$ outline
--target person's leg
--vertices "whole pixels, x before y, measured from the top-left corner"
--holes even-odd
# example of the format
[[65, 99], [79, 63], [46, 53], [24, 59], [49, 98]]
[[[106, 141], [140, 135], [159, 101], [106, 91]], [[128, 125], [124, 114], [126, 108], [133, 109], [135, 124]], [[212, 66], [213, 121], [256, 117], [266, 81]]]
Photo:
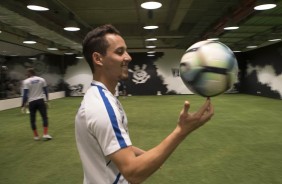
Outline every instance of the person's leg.
[[48, 134], [48, 122], [47, 109], [43, 99], [39, 101], [38, 104], [38, 108], [42, 118], [43, 122], [43, 135], [44, 133], [43, 138], [44, 138], [49, 140], [53, 138], [49, 135]]
[[36, 102], [31, 102], [29, 103], [30, 119], [31, 128], [32, 130], [34, 135], [34, 139], [37, 140], [38, 140], [39, 137], [36, 126]]

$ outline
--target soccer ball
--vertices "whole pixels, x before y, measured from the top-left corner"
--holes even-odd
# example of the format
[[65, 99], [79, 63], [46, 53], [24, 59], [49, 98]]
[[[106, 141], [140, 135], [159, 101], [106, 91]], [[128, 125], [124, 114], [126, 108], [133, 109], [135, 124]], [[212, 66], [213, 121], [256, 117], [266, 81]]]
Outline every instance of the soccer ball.
[[217, 41], [201, 41], [194, 44], [188, 48], [182, 57], [180, 63], [180, 74], [181, 78], [184, 83], [192, 92], [200, 95], [205, 97], [209, 97], [216, 96], [223, 93], [232, 88], [234, 84], [237, 80], [238, 66], [235, 56], [228, 46], [222, 43]]

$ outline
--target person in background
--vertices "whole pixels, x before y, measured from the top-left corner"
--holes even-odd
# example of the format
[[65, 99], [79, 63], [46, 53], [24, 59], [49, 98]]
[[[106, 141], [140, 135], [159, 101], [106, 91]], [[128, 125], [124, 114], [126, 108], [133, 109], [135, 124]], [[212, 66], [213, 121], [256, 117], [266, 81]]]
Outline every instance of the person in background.
[[[83, 53], [93, 73], [93, 80], [82, 101], [75, 118], [75, 131], [76, 141], [84, 172], [84, 184], [116, 184], [141, 183], [159, 169], [182, 141], [191, 133], [198, 128], [206, 123], [212, 116], [214, 111], [209, 97], [198, 111], [194, 113], [189, 112], [190, 105], [188, 101], [185, 101], [182, 109], [175, 129], [158, 145], [147, 151], [141, 149], [132, 145], [127, 124], [128, 123], [126, 114], [120, 102], [114, 95], [118, 81], [128, 79], [128, 65], [131, 60], [131, 58], [127, 51], [127, 47], [124, 40], [117, 29], [111, 25], [104, 25], [94, 29], [87, 34], [83, 42]], [[138, 106], [143, 104], [135, 104]]]
[[119, 93], [120, 93], [119, 89], [121, 84], [119, 83], [121, 82], [118, 82], [115, 89], [115, 94], [114, 94], [116, 98], [119, 98]]
[[121, 88], [123, 98], [125, 98], [127, 95], [127, 91], [125, 81], [121, 81], [120, 90]]
[[28, 101], [28, 105], [30, 114], [30, 121], [34, 136], [34, 140], [40, 140], [40, 139], [36, 126], [36, 112], [39, 111], [43, 121], [43, 137], [42, 135], [43, 140], [51, 140], [52, 138], [48, 133], [48, 125], [47, 108], [48, 104], [47, 103], [49, 98], [48, 97], [47, 85], [46, 80], [38, 76], [36, 76], [35, 70], [32, 68], [28, 68], [27, 71], [27, 76], [28, 78], [23, 81], [23, 91], [22, 106], [22, 111], [23, 111]]

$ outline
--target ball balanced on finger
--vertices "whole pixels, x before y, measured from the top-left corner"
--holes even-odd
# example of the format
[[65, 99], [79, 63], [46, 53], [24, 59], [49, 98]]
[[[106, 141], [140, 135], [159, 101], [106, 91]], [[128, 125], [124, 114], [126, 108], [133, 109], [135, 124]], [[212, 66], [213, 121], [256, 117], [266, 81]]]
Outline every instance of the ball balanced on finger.
[[237, 79], [238, 70], [238, 66], [236, 58], [231, 49], [224, 44], [220, 42], [214, 41], [201, 41], [194, 44], [188, 48], [182, 57], [180, 63], [180, 75], [182, 80], [189, 90], [195, 93], [205, 97], [210, 97], [219, 95], [223, 93], [232, 88]]

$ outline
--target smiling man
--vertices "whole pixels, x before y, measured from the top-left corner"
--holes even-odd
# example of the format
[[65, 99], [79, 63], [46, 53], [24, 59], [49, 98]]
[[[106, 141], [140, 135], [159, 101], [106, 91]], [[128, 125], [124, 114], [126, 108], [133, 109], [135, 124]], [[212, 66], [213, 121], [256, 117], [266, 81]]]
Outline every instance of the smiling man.
[[111, 25], [103, 25], [89, 32], [86, 36], [83, 42], [83, 53], [93, 73], [93, 80], [90, 87], [86, 93], [76, 116], [75, 123], [75, 129], [77, 146], [83, 166], [84, 174], [84, 184], [117, 184], [140, 183], [144, 181], [160, 167], [187, 135], [208, 121], [213, 116], [213, 108], [208, 98], [204, 105], [195, 113], [188, 112], [190, 106], [188, 101], [185, 101], [176, 128], [158, 145], [150, 150], [145, 151], [132, 145], [127, 126], [127, 118], [122, 106], [115, 96], [115, 88], [118, 82], [128, 78], [128, 64], [131, 60], [130, 56], [127, 52], [127, 47], [118, 30]]

